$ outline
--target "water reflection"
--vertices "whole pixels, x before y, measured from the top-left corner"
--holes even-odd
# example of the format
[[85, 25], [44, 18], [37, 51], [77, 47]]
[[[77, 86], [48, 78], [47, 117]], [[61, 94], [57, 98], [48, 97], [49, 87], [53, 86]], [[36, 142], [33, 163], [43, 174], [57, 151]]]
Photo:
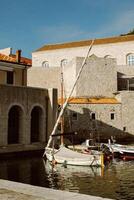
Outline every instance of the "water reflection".
[[50, 166], [48, 162], [44, 162], [44, 160], [40, 158], [29, 158], [31, 159], [25, 158], [27, 159], [23, 159], [9, 160], [8, 161], [2, 160], [0, 162], [0, 178], [29, 184], [58, 189], [70, 191], [99, 196], [116, 199], [134, 199], [134, 190], [133, 192], [134, 184], [134, 168], [133, 170], [134, 163], [133, 161], [129, 162], [125, 162], [121, 161], [120, 162], [114, 161], [108, 165], [104, 168], [96, 167], [91, 168], [87, 167], [78, 167], [68, 166], [65, 169], [63, 166], [59, 165], [53, 168]]

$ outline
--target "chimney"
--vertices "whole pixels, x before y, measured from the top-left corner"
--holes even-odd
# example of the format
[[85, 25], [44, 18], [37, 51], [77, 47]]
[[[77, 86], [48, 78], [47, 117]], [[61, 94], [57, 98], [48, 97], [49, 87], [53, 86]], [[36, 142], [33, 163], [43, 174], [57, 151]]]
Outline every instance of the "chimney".
[[21, 57], [21, 50], [17, 50], [16, 53], [16, 62], [20, 63]]

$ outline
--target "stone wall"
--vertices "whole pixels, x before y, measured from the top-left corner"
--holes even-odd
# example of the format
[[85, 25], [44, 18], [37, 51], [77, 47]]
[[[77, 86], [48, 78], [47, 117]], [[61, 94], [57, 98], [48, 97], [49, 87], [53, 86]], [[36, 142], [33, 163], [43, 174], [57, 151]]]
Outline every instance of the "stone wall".
[[[107, 58], [99, 58], [95, 56], [90, 56], [92, 57], [89, 57], [83, 69], [79, 79], [78, 80], [72, 96], [76, 97], [83, 97], [85, 96], [90, 97], [94, 96], [113, 97], [113, 93], [117, 92], [117, 68], [115, 59]], [[84, 58], [80, 57], [76, 57], [64, 67], [64, 81], [66, 96], [69, 94], [78, 74], [80, 68], [81, 68]]]
[[[95, 56], [91, 56], [88, 60], [87, 63], [84, 67], [75, 88], [73, 93], [72, 96], [103, 96], [112, 97], [113, 93], [117, 92], [117, 68], [115, 59], [107, 58], [99, 58]], [[45, 88], [57, 88], [58, 90], [58, 95], [60, 98], [60, 93], [61, 87], [60, 83], [61, 77], [61, 69], [60, 67], [52, 68], [43, 68], [33, 67], [28, 70], [28, 85], [31, 86]], [[84, 59], [84, 58], [80, 57], [76, 57], [65, 66], [63, 68], [64, 90], [65, 94], [64, 95], [65, 97], [68, 96], [76, 79], [79, 70], [81, 66]]]
[[123, 75], [129, 76], [133, 76], [134, 78], [134, 66], [120, 65], [118, 66], [117, 67], [117, 72], [121, 73]]
[[124, 128], [126, 133], [130, 133], [134, 135], [134, 118], [133, 120], [134, 116], [134, 92], [132, 91], [121, 91], [119, 95], [116, 96], [121, 99], [122, 105], [122, 125]]
[[[46, 142], [47, 139], [54, 125], [56, 116], [57, 108], [57, 95], [56, 90], [52, 89], [48, 91], [47, 89], [43, 89], [28, 87], [20, 87], [14, 86], [0, 85], [0, 97], [1, 95], [0, 102], [0, 145], [3, 146], [8, 144], [9, 122], [9, 118], [13, 118], [14, 114], [10, 117], [9, 114], [12, 109], [16, 110], [20, 113], [17, 120], [19, 120], [18, 124], [19, 128], [18, 130], [19, 132], [19, 142], [17, 143], [24, 144], [30, 144], [31, 142], [31, 130], [32, 126], [31, 121], [32, 112], [36, 107], [36, 111], [34, 115], [34, 116], [38, 121], [38, 117], [39, 117], [40, 121], [38, 129], [39, 139], [38, 143], [39, 142]], [[35, 116], [37, 112], [38, 115], [40, 116]], [[15, 137], [14, 133], [12, 137]], [[14, 129], [15, 131], [15, 127], [13, 127]], [[14, 126], [16, 126], [15, 123]]]
[[[65, 131], [68, 132], [76, 132], [78, 133], [76, 137], [80, 138], [81, 140], [93, 137], [98, 139], [98, 137], [104, 140], [110, 138], [110, 136], [115, 136], [116, 138], [120, 138], [123, 136], [122, 117], [122, 107], [121, 103], [117, 103], [119, 104], [69, 104], [65, 117], [66, 122], [66, 126]], [[74, 112], [77, 113], [77, 118], [75, 121], [72, 116]], [[93, 120], [91, 117], [92, 113], [95, 113], [95, 118], [97, 119]], [[111, 114], [113, 113], [114, 115], [114, 119], [111, 119]]]
[[55, 68], [44, 68], [30, 67], [32, 68], [28, 69], [27, 74], [27, 82], [28, 86], [43, 88], [58, 88], [58, 94], [60, 91], [60, 82], [61, 78], [60, 75], [61, 69], [59, 67]]

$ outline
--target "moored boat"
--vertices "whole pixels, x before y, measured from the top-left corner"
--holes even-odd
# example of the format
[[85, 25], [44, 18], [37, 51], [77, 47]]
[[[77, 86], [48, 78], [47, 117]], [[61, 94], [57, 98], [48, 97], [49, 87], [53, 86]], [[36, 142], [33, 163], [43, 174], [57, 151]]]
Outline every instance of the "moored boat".
[[61, 146], [58, 150], [51, 148], [46, 148], [46, 152], [45, 152], [47, 159], [51, 162], [55, 161], [54, 162], [56, 163], [68, 165], [85, 166], [104, 166], [104, 157], [103, 153], [95, 151], [95, 152], [86, 153], [80, 152], [75, 151], [67, 148], [63, 146]]
[[120, 159], [127, 160], [134, 160], [134, 146], [130, 145], [123, 145], [115, 143], [108, 142], [110, 143], [106, 144], [105, 145], [109, 148], [110, 152], [114, 155], [114, 157], [122, 158]]

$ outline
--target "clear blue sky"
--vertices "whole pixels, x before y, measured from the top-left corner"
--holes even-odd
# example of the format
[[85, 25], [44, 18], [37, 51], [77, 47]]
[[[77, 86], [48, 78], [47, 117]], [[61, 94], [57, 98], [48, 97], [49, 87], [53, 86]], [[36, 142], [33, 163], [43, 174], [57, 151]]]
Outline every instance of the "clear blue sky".
[[0, 0], [0, 49], [8, 47], [12, 47], [14, 50], [18, 49], [22, 49], [23, 53], [23, 56], [31, 57], [31, 52], [44, 45], [45, 44], [64, 42], [87, 39], [113, 36], [122, 34], [127, 32], [134, 28], [134, 0]]

